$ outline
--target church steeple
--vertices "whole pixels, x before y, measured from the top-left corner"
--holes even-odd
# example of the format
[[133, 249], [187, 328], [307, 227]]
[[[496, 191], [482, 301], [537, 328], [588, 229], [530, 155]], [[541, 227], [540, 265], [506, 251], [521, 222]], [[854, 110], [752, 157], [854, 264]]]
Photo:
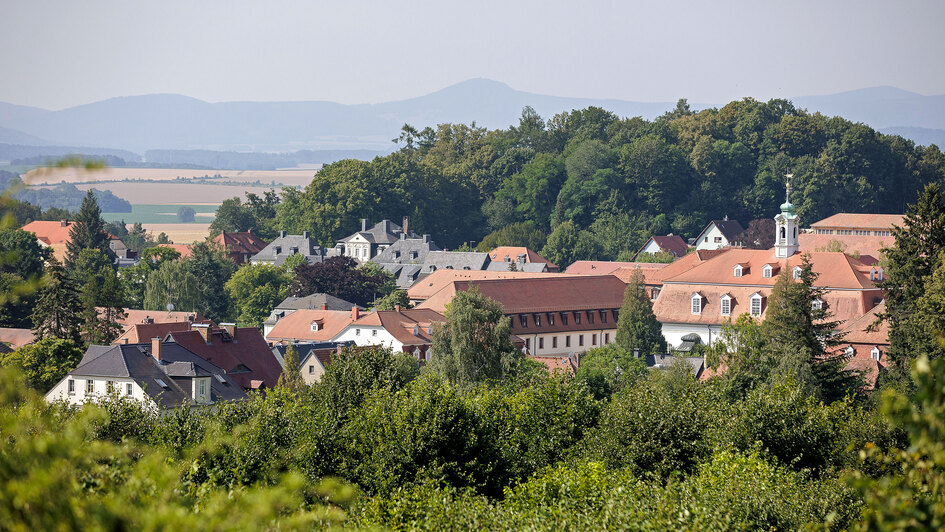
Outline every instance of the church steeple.
[[775, 252], [777, 258], [787, 258], [798, 252], [799, 247], [798, 242], [798, 218], [794, 210], [794, 206], [790, 201], [790, 182], [793, 174], [786, 174], [786, 197], [785, 202], [780, 206], [781, 213], [775, 216], [776, 227]]

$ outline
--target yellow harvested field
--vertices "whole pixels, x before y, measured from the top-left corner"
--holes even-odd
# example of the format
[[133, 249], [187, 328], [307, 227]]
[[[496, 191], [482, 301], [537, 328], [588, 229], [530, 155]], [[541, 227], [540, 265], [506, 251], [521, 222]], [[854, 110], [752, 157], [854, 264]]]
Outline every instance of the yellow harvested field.
[[[58, 184], [63, 181], [75, 184], [92, 181], [105, 181], [129, 179], [167, 180], [218, 175], [222, 176], [221, 182], [231, 181], [236, 182], [254, 182], [259, 181], [264, 184], [278, 183], [277, 184], [306, 186], [310, 183], [316, 171], [312, 169], [250, 170], [241, 171], [233, 170], [158, 169], [152, 168], [109, 168], [90, 170], [78, 168], [37, 168], [23, 175], [24, 182], [30, 185], [51, 184]], [[110, 188], [112, 184], [107, 187], [97, 186], [96, 188]]]
[[210, 224], [202, 224], [198, 223], [188, 224], [182, 224], [167, 223], [163, 224], [142, 224], [143, 228], [151, 233], [155, 238], [162, 232], [166, 233], [168, 237], [173, 243], [180, 244], [187, 244], [204, 240], [208, 236]]
[[118, 182], [116, 183], [86, 184], [76, 184], [77, 188], [83, 191], [92, 188], [110, 191], [117, 196], [128, 201], [133, 204], [165, 204], [169, 205], [180, 204], [190, 205], [197, 204], [220, 205], [223, 200], [234, 197], [245, 199], [245, 193], [249, 192], [261, 195], [272, 187], [229, 186], [225, 185], [184, 184], [173, 182], [162, 183], [148, 182]]

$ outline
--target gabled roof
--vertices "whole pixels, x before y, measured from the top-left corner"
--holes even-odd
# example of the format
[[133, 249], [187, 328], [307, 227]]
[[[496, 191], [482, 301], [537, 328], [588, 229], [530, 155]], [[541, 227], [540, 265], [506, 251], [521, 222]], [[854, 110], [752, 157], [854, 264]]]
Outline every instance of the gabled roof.
[[[369, 261], [381, 264], [385, 263], [416, 264], [422, 264], [426, 259], [427, 255], [431, 252], [439, 251], [440, 249], [433, 241], [428, 238], [403, 238], [395, 241]], [[417, 256], [411, 258], [411, 251]]]
[[183, 322], [210, 323], [205, 317], [190, 311], [168, 311], [144, 310], [123, 308], [127, 316], [118, 323], [126, 327], [126, 329], [136, 324], [150, 323], [178, 323]]
[[524, 263], [543, 263], [547, 265], [548, 271], [558, 271], [558, 266], [544, 258], [534, 251], [526, 247], [503, 246], [499, 246], [488, 252], [491, 262], [516, 262], [520, 256], [524, 256]]
[[688, 244], [678, 235], [674, 235], [658, 236], [654, 235], [638, 250], [637, 255], [643, 251], [651, 241], [655, 242], [658, 247], [663, 251], [670, 252], [675, 257], [681, 257], [687, 254], [688, 250]]
[[852, 255], [860, 255], [861, 260], [867, 255], [878, 259], [882, 254], [882, 248], [892, 247], [896, 239], [892, 236], [869, 236], [803, 233], [798, 234], [799, 251], [805, 252], [821, 251], [839, 245], [843, 252]]
[[[313, 309], [301, 309], [289, 314], [277, 322], [270, 331], [266, 338], [270, 342], [290, 341], [295, 340], [325, 342], [330, 340], [347, 325], [352, 321], [352, 313], [350, 307], [347, 311]], [[319, 331], [311, 331], [312, 321], [319, 321]]]
[[243, 389], [255, 389], [253, 381], [259, 381], [269, 388], [275, 387], [282, 372], [282, 367], [271, 351], [259, 330], [253, 327], [241, 327], [236, 329], [233, 337], [225, 329], [212, 329], [208, 344], [197, 330], [171, 332], [167, 337], [201, 357], [231, 373], [241, 365], [249, 369], [248, 372], [231, 374], [233, 378]]
[[224, 231], [212, 240], [232, 253], [248, 254], [253, 255], [265, 248], [266, 242], [252, 232], [228, 232]]
[[30, 344], [34, 341], [34, 334], [30, 329], [8, 328], [0, 328], [0, 342], [11, 345], [10, 346], [14, 349]]
[[612, 274], [627, 284], [636, 269], [640, 269], [644, 275], [645, 283], [649, 285], [661, 285], [664, 280], [689, 270], [709, 257], [713, 257], [725, 252], [729, 248], [724, 248], [720, 250], [706, 250], [690, 253], [669, 264], [653, 263], [630, 263], [634, 266], [623, 267], [616, 269]]
[[[398, 240], [403, 232], [402, 227], [388, 220], [383, 220], [373, 226], [352, 234], [339, 240], [341, 244], [349, 241], [359, 235], [367, 241], [373, 244], [392, 244]], [[416, 239], [416, 234], [411, 230], [409, 236], [412, 239]]]
[[490, 261], [489, 254], [484, 252], [431, 251], [426, 257], [423, 263], [423, 272], [427, 273], [441, 269], [468, 270], [484, 270], [488, 266]]
[[132, 324], [125, 329], [121, 336], [112, 343], [117, 344], [131, 344], [147, 342], [154, 338], [165, 338], [170, 332], [177, 331], [186, 331], [191, 329], [192, 322], [184, 321], [180, 322], [156, 323], [147, 324], [143, 323]]
[[889, 346], [889, 328], [887, 320], [877, 323], [879, 315], [885, 312], [886, 307], [885, 302], [882, 302], [862, 316], [845, 324], [841, 331], [844, 335], [843, 340], [846, 343], [869, 344], [880, 346]]
[[854, 229], [858, 228], [865, 229], [887, 230], [892, 228], [893, 225], [902, 225], [903, 219], [903, 215], [897, 214], [877, 214], [855, 213], [839, 213], [826, 218], [811, 224], [811, 228], [847, 228]]
[[321, 262], [326, 255], [325, 250], [313, 239], [307, 234], [299, 235], [282, 235], [280, 232], [280, 236], [275, 239], [258, 252], [251, 257], [251, 261], [257, 261], [270, 262], [280, 264], [289, 256], [293, 254], [293, 249], [296, 249], [298, 253], [306, 257], [310, 262]]
[[560, 276], [561, 274], [542, 272], [538, 273], [530, 272], [492, 271], [484, 270], [480, 271], [474, 270], [439, 269], [418, 279], [408, 290], [408, 297], [413, 301], [424, 301], [456, 280], [473, 280], [515, 278], [526, 278]]
[[599, 261], [579, 260], [571, 264], [564, 273], [572, 275], [602, 275], [611, 274], [620, 268], [658, 269], [667, 266], [663, 263], [620, 262], [610, 261]]
[[[295, 348], [301, 368], [309, 357], [315, 357], [325, 369], [331, 361], [331, 354], [336, 352], [340, 348], [354, 346], [354, 342], [299, 342], [291, 344]], [[273, 352], [278, 354], [278, 356], [284, 360], [285, 354], [290, 344], [278, 344], [272, 347]]]
[[[390, 311], [376, 311], [367, 315], [352, 323], [347, 327], [381, 327], [389, 333], [403, 345], [428, 345], [432, 343], [432, 336], [427, 329], [435, 322], [443, 322], [446, 318], [439, 312], [425, 308], [415, 308]], [[417, 333], [413, 334], [415, 328]]]
[[298, 310], [304, 309], [309, 310], [313, 309], [322, 310], [351, 311], [355, 304], [326, 293], [314, 293], [309, 295], [301, 297], [290, 296], [285, 299], [275, 307], [275, 309]]
[[595, 276], [555, 276], [532, 278], [492, 279], [476, 281], [454, 281], [418, 306], [442, 312], [457, 292], [467, 290], [473, 285], [477, 286], [480, 293], [501, 303], [506, 314], [576, 310], [611, 309], [618, 309], [622, 306], [625, 284], [613, 275]]
[[697, 238], [697, 242], [714, 224], [723, 235], [730, 242], [736, 240], [739, 235], [745, 231], [743, 227], [737, 220], [712, 220], [702, 231]]
[[181, 258], [189, 258], [192, 254], [192, 248], [190, 244], [160, 244], [154, 247], [163, 247], [167, 248], [172, 249], [180, 253]]
[[23, 226], [22, 230], [34, 233], [38, 239], [49, 245], [60, 244], [67, 244], [70, 240], [69, 233], [74, 222], [64, 221], [33, 221]]

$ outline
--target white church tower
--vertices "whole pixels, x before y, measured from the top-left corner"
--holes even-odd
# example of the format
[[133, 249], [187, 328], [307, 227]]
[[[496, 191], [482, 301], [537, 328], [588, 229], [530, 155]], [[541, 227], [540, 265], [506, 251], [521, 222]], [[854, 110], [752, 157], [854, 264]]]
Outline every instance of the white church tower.
[[775, 254], [777, 258], [787, 258], [798, 252], [799, 247], [798, 240], [798, 217], [795, 213], [793, 204], [790, 201], [790, 181], [793, 176], [792, 174], [786, 174], [786, 202], [780, 206], [781, 212], [774, 219], [776, 223]]

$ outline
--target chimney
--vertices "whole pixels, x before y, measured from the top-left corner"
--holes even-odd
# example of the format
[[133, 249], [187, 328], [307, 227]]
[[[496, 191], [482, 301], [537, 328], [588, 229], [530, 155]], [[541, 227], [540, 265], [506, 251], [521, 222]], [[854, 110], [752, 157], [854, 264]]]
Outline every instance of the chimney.
[[405, 240], [406, 238], [406, 233], [404, 232], [403, 231], [400, 235], [400, 240]]
[[303, 235], [302, 233], [303, 238], [307, 239], [310, 238], [310, 232], [308, 231], [303, 231]]
[[401, 306], [398, 304], [396, 304], [395, 307], [395, 312], [400, 313], [401, 311]]
[[429, 243], [430, 241], [430, 234], [424, 234], [423, 237], [423, 242], [425, 243]]
[[194, 322], [196, 319], [196, 315], [194, 314], [191, 314], [187, 315], [187, 321], [190, 322]]
[[321, 310], [328, 310], [328, 308], [327, 304], [322, 304], [321, 306]]
[[386, 234], [391, 232], [391, 221], [385, 219], [385, 220], [382, 221], [383, 226], [383, 230]]
[[359, 221], [361, 221], [361, 231], [366, 231], [367, 229], [367, 224], [368, 220], [363, 218]]
[[156, 360], [161, 361], [161, 351], [162, 341], [160, 337], [155, 337], [151, 339], [152, 355]]
[[352, 309], [351, 313], [352, 321], [356, 321], [360, 318], [359, 309], [357, 306], [353, 306]]
[[201, 336], [208, 345], [212, 343], [211, 333], [209, 324], [204, 324], [193, 323], [191, 326], [191, 330], [196, 330]]
[[404, 216], [403, 218], [402, 231], [404, 235], [410, 234], [409, 233], [409, 216]]
[[236, 325], [235, 323], [221, 323], [220, 325], [228, 332], [231, 337], [235, 340], [237, 332]]
[[143, 324], [153, 324], [154, 322], [153, 318], [150, 318], [150, 316], [146, 315], [144, 319], [142, 321]]
[[285, 238], [287, 233], [286, 232], [285, 230], [280, 230], [280, 238]]
[[69, 225], [69, 224], [68, 220], [63, 220], [59, 223], [61, 223], [61, 227], [68, 227]]

